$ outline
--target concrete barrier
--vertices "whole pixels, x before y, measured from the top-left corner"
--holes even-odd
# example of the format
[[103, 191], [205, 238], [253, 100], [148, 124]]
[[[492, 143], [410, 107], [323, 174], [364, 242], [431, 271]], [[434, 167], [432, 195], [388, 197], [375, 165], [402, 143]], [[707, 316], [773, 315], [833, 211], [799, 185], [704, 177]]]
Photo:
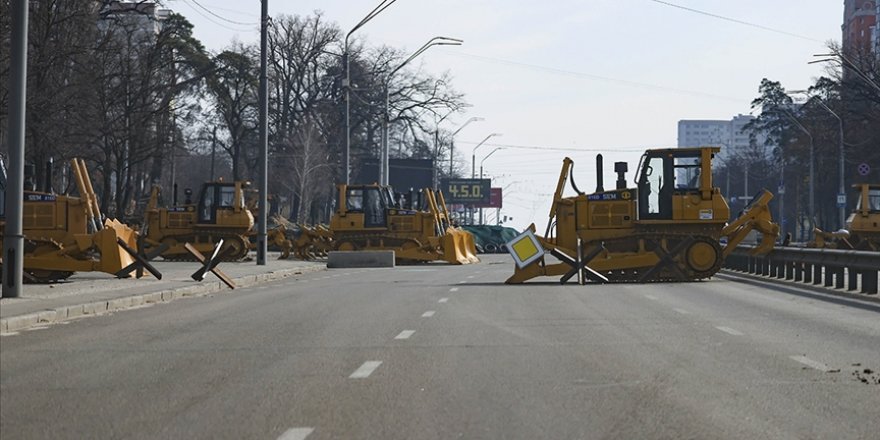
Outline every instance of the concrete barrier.
[[327, 268], [368, 268], [395, 267], [395, 253], [391, 250], [386, 251], [329, 251]]

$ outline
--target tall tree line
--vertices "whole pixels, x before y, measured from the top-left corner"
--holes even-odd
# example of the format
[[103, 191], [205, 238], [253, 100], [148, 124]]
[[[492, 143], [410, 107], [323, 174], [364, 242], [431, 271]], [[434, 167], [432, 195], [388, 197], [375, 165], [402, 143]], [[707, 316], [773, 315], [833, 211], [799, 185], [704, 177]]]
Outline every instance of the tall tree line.
[[[141, 1], [125, 6], [115, 1], [75, 0], [30, 2], [26, 160], [35, 166], [34, 182], [44, 181], [44, 163], [51, 158], [60, 164], [75, 156], [87, 159], [105, 213], [118, 217], [135, 218], [153, 183], [164, 186], [167, 194], [174, 184], [195, 189], [210, 177], [243, 180], [256, 179], [258, 151], [257, 114], [259, 51], [257, 46], [232, 40], [218, 53], [210, 53], [193, 35], [193, 25], [175, 13], [155, 19], [160, 3]], [[340, 164], [345, 141], [342, 50], [343, 31], [317, 11], [309, 16], [281, 15], [272, 18], [269, 33], [269, 111], [270, 191], [275, 201], [286, 200], [294, 208], [289, 215], [298, 222], [325, 221], [333, 198], [333, 183], [340, 174]], [[386, 83], [390, 92], [392, 137], [396, 156], [441, 159], [447, 155], [436, 122], [466, 106], [462, 95], [454, 90], [448, 73], [436, 78], [419, 70], [401, 71], [389, 82], [387, 74], [406, 58], [402, 50], [355, 40], [350, 46], [352, 88], [351, 115], [352, 160], [354, 173], [364, 161], [378, 158]], [[6, 144], [8, 51], [1, 51], [0, 64], [0, 142]], [[8, 1], [0, 1], [0, 24], [5, 48], [9, 38]], [[70, 189], [70, 175], [61, 166], [53, 187], [61, 191]]]
[[[793, 234], [795, 239], [808, 239], [812, 226], [830, 230], [845, 227], [839, 223], [837, 203], [841, 122], [843, 130], [843, 146], [845, 154], [844, 177], [848, 208], [853, 210], [857, 201], [856, 192], [850, 187], [855, 183], [880, 183], [880, 57], [866, 48], [845, 50], [831, 43], [826, 74], [816, 79], [807, 91], [789, 91], [780, 82], [767, 79], [762, 80], [758, 89], [759, 96], [752, 101], [752, 108], [757, 111], [756, 118], [744, 129], [751, 134], [752, 147], [733, 159], [716, 173], [718, 183], [730, 180], [733, 194], [743, 194], [747, 179], [752, 194], [763, 187], [775, 193], [784, 185], [785, 194], [777, 194], [771, 206], [774, 217], [779, 217], [779, 202], [785, 198], [781, 221], [785, 221], [784, 230]], [[810, 217], [809, 203], [811, 145], [814, 170], [814, 211]], [[869, 175], [862, 176], [858, 170], [860, 164], [868, 164], [871, 169]], [[763, 135], [768, 139], [764, 144], [757, 142]]]

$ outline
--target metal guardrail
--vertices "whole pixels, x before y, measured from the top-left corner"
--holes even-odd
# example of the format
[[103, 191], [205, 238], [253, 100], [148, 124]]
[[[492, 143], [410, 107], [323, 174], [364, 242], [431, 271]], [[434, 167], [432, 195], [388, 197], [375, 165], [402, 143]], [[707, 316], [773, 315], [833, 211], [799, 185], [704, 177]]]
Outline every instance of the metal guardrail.
[[740, 245], [726, 258], [723, 268], [773, 278], [790, 280], [840, 289], [846, 288], [850, 292], [858, 291], [862, 293], [874, 295], [878, 294], [878, 273], [880, 273], [880, 252], [784, 247], [777, 247], [767, 255], [755, 256], [748, 254], [756, 246]]

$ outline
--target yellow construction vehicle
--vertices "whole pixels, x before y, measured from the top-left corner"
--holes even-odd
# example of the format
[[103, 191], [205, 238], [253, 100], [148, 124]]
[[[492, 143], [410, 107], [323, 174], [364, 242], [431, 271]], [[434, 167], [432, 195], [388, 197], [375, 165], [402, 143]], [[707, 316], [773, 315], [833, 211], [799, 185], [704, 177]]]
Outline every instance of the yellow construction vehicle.
[[[99, 271], [114, 275], [133, 262], [133, 257], [119, 244], [120, 240], [131, 249], [137, 248], [137, 232], [114, 219], [103, 219], [99, 206], [85, 163], [82, 159], [72, 159], [71, 165], [80, 197], [55, 194], [51, 192], [25, 191], [23, 210], [24, 259], [23, 266], [26, 282], [54, 282], [68, 278], [75, 272]], [[0, 229], [5, 228], [5, 218], [0, 224]], [[2, 231], [0, 231], [0, 246], [2, 246]]]
[[[451, 226], [443, 195], [426, 188], [420, 193], [412, 193], [406, 202], [398, 201], [390, 187], [375, 185], [343, 185], [338, 185], [338, 207], [330, 222], [334, 250], [394, 250], [398, 262], [446, 261], [452, 264], [465, 264], [478, 262], [473, 238], [470, 233]], [[423, 205], [427, 207], [427, 211], [420, 209]], [[415, 200], [420, 195], [421, 200]]]
[[195, 202], [189, 199], [191, 192], [186, 193], [187, 199], [184, 204], [167, 208], [159, 207], [161, 191], [157, 185], [153, 187], [145, 215], [142, 233], [147, 250], [165, 243], [169, 248], [161, 254], [163, 259], [189, 261], [194, 259], [184, 247], [184, 243], [189, 243], [202, 253], [210, 253], [217, 242], [222, 239], [224, 244], [219, 257], [224, 261], [236, 261], [246, 257], [249, 250], [248, 236], [254, 225], [254, 216], [245, 206], [243, 190], [249, 183], [241, 181], [231, 182], [218, 181], [204, 183]]
[[846, 229], [834, 232], [826, 232], [818, 228], [814, 228], [814, 241], [808, 243], [808, 247], [847, 249], [874, 251], [880, 251], [880, 184], [861, 183], [852, 186], [860, 191], [856, 207], [846, 221]]
[[[772, 221], [768, 207], [772, 194], [764, 190], [756, 196], [737, 219], [728, 224], [730, 209], [718, 188], [713, 187], [711, 168], [712, 158], [721, 149], [714, 147], [648, 150], [641, 158], [636, 188], [626, 188], [626, 162], [614, 164], [618, 177], [616, 190], [603, 189], [601, 154], [597, 158], [598, 181], [596, 193], [586, 194], [578, 189], [573, 178], [573, 160], [564, 158], [544, 238], [535, 236], [535, 225], [507, 246], [517, 263], [514, 274], [506, 281], [510, 284], [517, 284], [539, 276], [562, 276], [563, 283], [577, 274], [580, 281], [589, 278], [602, 282], [690, 281], [711, 277], [720, 269], [723, 259], [754, 229], [764, 235], [754, 253], [765, 253], [773, 248], [780, 229]], [[571, 180], [576, 196], [562, 197], [567, 180]], [[547, 252], [561, 261], [551, 264], [546, 261]]]

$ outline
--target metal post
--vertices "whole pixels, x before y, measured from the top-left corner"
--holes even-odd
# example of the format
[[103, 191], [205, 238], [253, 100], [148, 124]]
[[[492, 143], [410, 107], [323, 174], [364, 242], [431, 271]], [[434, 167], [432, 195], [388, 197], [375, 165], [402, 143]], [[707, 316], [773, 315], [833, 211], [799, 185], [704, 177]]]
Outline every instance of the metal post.
[[815, 227], [815, 204], [814, 188], [815, 184], [814, 167], [814, 144], [812, 136], [810, 134], [809, 169], [809, 222], [810, 227], [807, 236], [808, 240], [813, 239], [813, 230]]
[[348, 37], [347, 35], [344, 44], [343, 60], [345, 72], [345, 77], [342, 86], [344, 90], [345, 112], [345, 148], [343, 154], [343, 181], [346, 185], [350, 185], [350, 175], [349, 171], [350, 167], [350, 146], [351, 144], [350, 133], [350, 75], [348, 45]]
[[390, 100], [390, 96], [389, 83], [386, 82], [385, 87], [385, 102], [383, 116], [383, 127], [381, 135], [382, 139], [381, 142], [382, 142], [380, 158], [380, 184], [388, 187], [390, 174], [389, 169], [389, 132], [390, 114], [389, 110]]
[[784, 210], [785, 188], [785, 161], [784, 150], [780, 146], [781, 166], [780, 180], [779, 191], [779, 216], [780, 236], [785, 238], [786, 231], [785, 233], [786, 227], [784, 217]]
[[9, 134], [8, 138], [9, 164], [5, 197], [6, 207], [5, 211], [6, 219], [3, 246], [3, 274], [2, 297], [12, 298], [20, 296], [21, 292], [23, 264], [23, 212], [25, 125], [26, 99], [28, 15], [28, 0], [12, 0], [10, 6], [11, 34], [10, 52], [11, 58], [9, 88], [10, 97], [8, 111], [9, 119], [8, 126]]
[[261, 0], [261, 32], [260, 45], [261, 49], [260, 70], [260, 85], [259, 96], [260, 100], [259, 114], [260, 158], [259, 193], [257, 252], [256, 265], [262, 266], [267, 264], [267, 235], [268, 185], [268, 92], [267, 69], [267, 44], [268, 10], [268, 0]]
[[841, 229], [845, 228], [846, 205], [845, 192], [845, 184], [844, 173], [845, 163], [844, 140], [844, 131], [843, 120], [838, 116], [840, 130], [839, 137], [839, 195], [843, 195], [844, 201], [839, 207], [839, 222]]

